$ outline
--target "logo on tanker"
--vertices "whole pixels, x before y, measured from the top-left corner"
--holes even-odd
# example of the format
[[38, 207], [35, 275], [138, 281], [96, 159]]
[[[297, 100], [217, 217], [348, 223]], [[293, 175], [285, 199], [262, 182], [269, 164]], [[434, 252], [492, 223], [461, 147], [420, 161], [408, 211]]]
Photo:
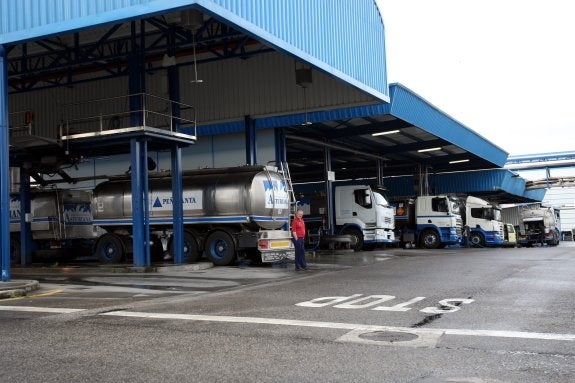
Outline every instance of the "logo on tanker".
[[64, 222], [71, 225], [92, 224], [93, 219], [91, 209], [89, 204], [64, 204]]
[[[171, 193], [163, 193], [151, 193], [150, 206], [151, 204], [151, 210], [160, 211], [164, 210], [171, 211], [173, 203], [173, 198]], [[202, 209], [202, 194], [201, 190], [196, 192], [187, 192], [183, 194], [182, 203], [183, 201], [183, 210], [197, 210]]]
[[10, 201], [10, 220], [11, 222], [20, 220], [20, 202], [19, 198], [11, 198]]
[[263, 180], [265, 196], [265, 208], [287, 209], [289, 206], [289, 197], [287, 192], [286, 187], [285, 181], [277, 180]]

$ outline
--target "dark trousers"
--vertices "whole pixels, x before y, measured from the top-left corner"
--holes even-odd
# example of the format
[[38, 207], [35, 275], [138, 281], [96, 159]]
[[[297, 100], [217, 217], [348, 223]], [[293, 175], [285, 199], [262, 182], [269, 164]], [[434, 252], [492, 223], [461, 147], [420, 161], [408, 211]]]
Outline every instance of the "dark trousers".
[[293, 240], [294, 245], [295, 249], [295, 268], [298, 269], [306, 269], [307, 265], [305, 257], [305, 251], [304, 238], [298, 238], [297, 240]]

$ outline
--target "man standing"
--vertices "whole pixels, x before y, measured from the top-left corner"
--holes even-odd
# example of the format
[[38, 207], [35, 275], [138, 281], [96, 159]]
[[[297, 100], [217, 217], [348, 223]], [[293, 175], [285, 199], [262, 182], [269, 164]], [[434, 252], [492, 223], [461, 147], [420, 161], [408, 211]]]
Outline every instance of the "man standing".
[[304, 242], [306, 230], [305, 225], [303, 218], [303, 210], [297, 210], [296, 214], [291, 224], [291, 228], [292, 234], [295, 250], [295, 270], [308, 270], [307, 265], [305, 257], [305, 247]]

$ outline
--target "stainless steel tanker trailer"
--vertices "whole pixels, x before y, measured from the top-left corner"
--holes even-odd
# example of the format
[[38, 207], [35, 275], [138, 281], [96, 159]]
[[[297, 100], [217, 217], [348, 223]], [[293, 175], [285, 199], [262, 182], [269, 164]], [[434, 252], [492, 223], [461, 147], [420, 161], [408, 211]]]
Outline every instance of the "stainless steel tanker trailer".
[[[262, 166], [245, 166], [232, 168], [208, 169], [185, 172], [182, 179], [183, 191], [184, 260], [191, 262], [199, 260], [203, 252], [215, 265], [229, 265], [239, 257], [250, 257], [262, 262], [271, 262], [294, 259], [294, 250], [289, 230], [290, 202], [286, 180], [276, 169]], [[107, 231], [95, 242], [95, 251], [101, 261], [110, 263], [122, 260], [132, 247], [132, 200], [130, 178], [117, 178], [101, 183], [94, 189], [92, 203], [93, 223]], [[148, 200], [150, 237], [153, 253], [173, 254], [172, 241], [172, 180], [170, 174], [149, 175], [149, 196]]]

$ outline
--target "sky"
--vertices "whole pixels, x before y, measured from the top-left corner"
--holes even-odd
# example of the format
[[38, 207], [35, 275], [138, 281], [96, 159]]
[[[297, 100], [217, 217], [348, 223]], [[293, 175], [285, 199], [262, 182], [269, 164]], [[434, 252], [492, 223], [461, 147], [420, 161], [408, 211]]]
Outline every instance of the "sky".
[[376, 0], [381, 10], [385, 28], [388, 83], [400, 83], [458, 121], [512, 155], [575, 151], [575, 0]]

